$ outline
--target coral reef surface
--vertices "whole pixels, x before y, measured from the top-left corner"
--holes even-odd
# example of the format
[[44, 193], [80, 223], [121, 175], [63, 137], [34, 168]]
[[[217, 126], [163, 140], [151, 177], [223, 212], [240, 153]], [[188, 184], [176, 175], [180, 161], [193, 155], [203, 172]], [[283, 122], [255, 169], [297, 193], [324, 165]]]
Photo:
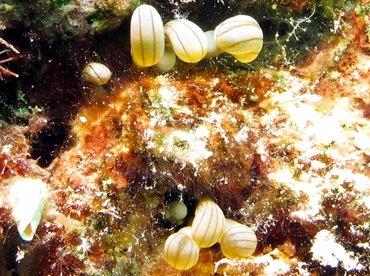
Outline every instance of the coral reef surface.
[[[218, 20], [203, 14], [208, 4], [217, 16], [226, 7], [226, 15], [242, 11], [255, 4], [255, 13], [267, 37], [260, 57], [251, 64], [241, 64], [226, 54], [194, 64], [178, 63], [173, 71], [161, 74], [152, 68], [140, 69], [131, 64], [129, 47], [122, 37], [127, 36], [127, 23], [95, 38], [95, 42], [74, 40], [34, 48], [4, 35], [4, 55], [17, 56], [8, 69], [18, 73], [17, 77], [3, 70], [0, 100], [3, 104], [0, 111], [0, 274], [21, 275], [370, 275], [370, 202], [370, 2], [356, 1], [264, 1], [259, 5], [251, 1], [204, 1], [170, 1], [156, 4], [165, 18], [184, 15], [198, 10], [199, 22]], [[191, 223], [197, 201], [208, 196], [219, 205], [226, 217], [250, 226], [256, 233], [259, 243], [251, 258], [230, 260], [223, 256], [218, 245], [202, 249], [197, 264], [189, 270], [179, 271], [167, 264], [163, 256], [164, 243], [169, 235]], [[47, 184], [47, 197], [41, 220], [31, 241], [22, 241], [17, 229], [18, 222], [14, 215], [14, 198], [7, 195], [20, 183], [32, 179]], [[111, 82], [103, 87], [80, 83], [81, 72], [87, 61], [103, 61], [113, 72]], [[167, 205], [176, 200], [186, 203], [188, 215], [177, 224], [164, 219]], [[66, 7], [78, 1], [55, 1], [54, 5]], [[20, 48], [20, 56], [9, 47], [14, 45]], [[39, 61], [34, 57], [35, 49], [40, 49]], [[171, 13], [164, 12], [166, 6]]]

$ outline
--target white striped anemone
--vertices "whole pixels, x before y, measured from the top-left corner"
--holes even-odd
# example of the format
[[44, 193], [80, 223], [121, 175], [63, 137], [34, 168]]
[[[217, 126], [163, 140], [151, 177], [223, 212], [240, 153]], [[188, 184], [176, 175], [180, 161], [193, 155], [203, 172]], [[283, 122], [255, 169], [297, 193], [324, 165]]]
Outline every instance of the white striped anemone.
[[263, 45], [263, 33], [258, 23], [255, 19], [250, 16], [244, 15], [238, 15], [224, 21], [216, 27], [214, 32], [215, 40], [219, 48], [224, 51], [233, 55], [234, 57], [242, 62], [249, 62], [253, 60], [257, 57], [261, 50]]
[[173, 50], [180, 59], [188, 63], [194, 63], [198, 62], [204, 58], [207, 52], [208, 43], [207, 38], [205, 34], [200, 27], [199, 27], [194, 23], [188, 20], [184, 19], [175, 19], [166, 23], [164, 28], [166, 37], [172, 46]]
[[43, 181], [39, 179], [25, 178], [17, 178], [14, 183], [10, 190], [10, 204], [12, 207], [12, 215], [16, 223], [18, 231], [22, 239], [26, 241], [31, 241], [35, 234], [38, 226], [41, 220], [42, 215], [44, 208], [47, 196], [47, 190], [46, 185]]
[[130, 34], [131, 54], [135, 64], [140, 67], [149, 67], [158, 63], [163, 55], [165, 47], [164, 32], [163, 22], [161, 17], [155, 8], [149, 5], [143, 4], [136, 8], [131, 19]]

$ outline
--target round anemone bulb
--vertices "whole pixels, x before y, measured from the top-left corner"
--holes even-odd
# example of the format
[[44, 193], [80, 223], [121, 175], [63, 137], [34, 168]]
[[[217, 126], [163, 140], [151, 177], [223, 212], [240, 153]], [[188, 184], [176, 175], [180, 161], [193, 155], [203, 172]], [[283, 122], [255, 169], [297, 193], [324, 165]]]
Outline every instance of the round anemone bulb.
[[172, 70], [176, 63], [176, 55], [171, 47], [166, 47], [163, 55], [159, 62], [155, 65], [158, 71], [163, 72], [167, 72], [171, 70]]
[[105, 65], [101, 63], [95, 62], [91, 62], [86, 65], [83, 70], [82, 75], [82, 81], [85, 82], [93, 83], [99, 85], [103, 85], [109, 82], [109, 81], [111, 77], [111, 72], [109, 68]]
[[231, 259], [238, 258], [245, 258], [251, 256], [255, 250], [257, 245], [257, 237], [252, 229], [244, 225], [230, 219], [226, 219], [225, 231], [220, 240], [220, 244], [221, 250], [226, 257]]
[[211, 31], [206, 31], [205, 34], [207, 38], [207, 46], [208, 44], [206, 58], [211, 58], [216, 56], [222, 53], [223, 52], [218, 46], [215, 40], [214, 35], [214, 30], [209, 30]]
[[178, 232], [173, 234], [168, 237], [165, 243], [164, 252], [164, 257], [168, 264], [169, 264], [175, 268], [181, 270], [185, 270], [190, 268], [194, 266], [197, 262], [199, 257], [199, 253], [200, 249], [193, 239], [185, 233]]
[[225, 218], [223, 213], [221, 209], [211, 198], [205, 198], [200, 200], [196, 208], [195, 212], [195, 216], [192, 225], [192, 236], [195, 242], [201, 247], [209, 247], [213, 245], [218, 242], [222, 235], [224, 230], [225, 222]]
[[186, 217], [187, 213], [187, 208], [185, 204], [179, 201], [172, 201], [166, 206], [165, 215], [165, 219], [175, 224], [181, 221]]
[[136, 8], [132, 15], [131, 21], [130, 32], [131, 55], [135, 64], [140, 67], [147, 67], [152, 66], [159, 62], [164, 52], [165, 44], [163, 22], [161, 17], [155, 8], [149, 5], [143, 4]]
[[233, 55], [240, 55], [253, 54], [258, 55], [262, 48], [263, 44], [263, 33], [257, 21], [253, 18], [249, 16], [245, 15], [238, 15], [224, 21], [216, 27], [215, 32], [215, 39], [218, 47], [224, 51]]
[[169, 41], [174, 51], [179, 58], [185, 62], [191, 63], [195, 63], [203, 59], [207, 52], [207, 38], [205, 34], [200, 27], [199, 27], [194, 23], [188, 20], [184, 19], [175, 19], [170, 21], [165, 24], [164, 29], [166, 37]]

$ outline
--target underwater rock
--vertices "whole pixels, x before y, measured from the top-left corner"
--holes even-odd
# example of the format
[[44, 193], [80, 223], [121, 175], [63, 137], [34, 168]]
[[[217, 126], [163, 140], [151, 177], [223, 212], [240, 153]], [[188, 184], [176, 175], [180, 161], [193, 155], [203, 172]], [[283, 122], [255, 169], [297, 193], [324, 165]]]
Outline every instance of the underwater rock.
[[133, 5], [132, 1], [128, 0], [112, 1], [108, 0], [88, 1], [81, 2], [71, 1], [44, 1], [22, 2], [11, 0], [4, 0], [0, 5], [0, 22], [6, 28], [12, 29], [21, 26], [27, 28], [41, 40], [51, 43], [56, 39], [66, 39], [76, 37], [83, 39], [83, 36], [94, 35], [117, 28], [125, 17], [129, 16], [132, 11]]
[[[42, 133], [49, 138], [53, 132], [42, 132], [45, 126], [53, 126], [52, 117], [33, 125], [14, 107], [12, 126], [3, 123], [0, 135], [0, 236], [2, 240], [0, 256], [6, 256], [6, 269], [15, 270], [21, 275], [99, 274], [138, 275], [209, 275], [218, 274], [293, 275], [368, 275], [370, 266], [369, 249], [370, 131], [370, 118], [368, 32], [369, 26], [368, 5], [352, 3], [345, 7], [323, 2], [314, 9], [306, 0], [304, 8], [294, 1], [287, 3], [268, 1], [277, 5], [268, 8], [264, 19], [261, 6], [255, 8], [258, 23], [276, 14], [273, 24], [280, 24], [283, 13], [293, 29], [284, 25], [289, 34], [265, 45], [259, 58], [246, 66], [223, 55], [191, 65], [181, 64], [169, 73], [159, 74], [152, 69], [138, 70], [132, 67], [128, 47], [122, 55], [122, 45], [112, 39], [83, 56], [77, 51], [63, 62], [60, 58], [47, 60], [52, 65], [61, 64], [49, 72], [47, 66], [39, 68], [45, 90], [33, 96], [30, 104], [51, 101], [47, 107], [51, 110], [59, 105], [70, 112], [69, 120], [62, 121], [68, 131], [62, 147], [56, 151], [51, 165], [42, 170], [29, 156], [39, 144], [34, 143]], [[182, 273], [166, 263], [163, 254], [164, 242], [172, 233], [181, 231], [192, 223], [198, 201], [205, 197], [215, 200], [226, 217], [251, 227], [259, 242], [251, 258], [226, 259], [217, 245], [200, 250], [197, 264]], [[48, 183], [49, 195], [44, 218], [37, 228], [36, 237], [29, 242], [22, 241], [13, 222], [8, 196], [12, 178], [28, 177]], [[102, 96], [94, 88], [88, 87], [88, 95], [79, 80], [86, 60], [97, 55], [113, 72], [113, 77], [106, 87], [107, 94]], [[165, 221], [166, 205], [176, 200], [185, 204], [188, 211], [181, 224]], [[77, 97], [76, 102], [52, 101], [56, 94]], [[230, 17], [240, 8], [230, 1], [225, 17]], [[178, 1], [179, 6], [192, 6], [192, 12], [200, 2]], [[35, 88], [30, 80], [22, 88], [31, 95]], [[209, 1], [219, 10], [225, 1]], [[169, 2], [158, 6], [159, 10], [166, 6], [177, 6]], [[208, 21], [216, 26], [222, 19]], [[54, 74], [60, 82], [49, 81]], [[38, 119], [39, 113], [26, 116]], [[242, 1], [248, 7], [253, 1]], [[51, 155], [49, 150], [40, 157]]]

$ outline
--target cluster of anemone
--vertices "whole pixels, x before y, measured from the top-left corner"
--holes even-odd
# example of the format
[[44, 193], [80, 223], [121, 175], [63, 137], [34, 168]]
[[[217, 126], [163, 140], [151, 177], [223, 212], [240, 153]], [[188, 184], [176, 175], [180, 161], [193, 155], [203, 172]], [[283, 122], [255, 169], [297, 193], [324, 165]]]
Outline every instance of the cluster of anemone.
[[204, 58], [208, 58], [216, 56], [222, 52], [226, 52], [232, 55], [238, 60], [242, 62], [251, 62], [257, 57], [263, 46], [263, 33], [257, 21], [249, 15], [238, 15], [230, 18], [222, 22], [213, 30], [205, 32], [198, 26], [194, 23], [186, 19], [175, 19], [171, 20], [164, 25], [161, 16], [155, 8], [147, 4], [143, 4], [136, 8], [131, 19], [130, 35], [131, 53], [134, 63], [140, 67], [145, 67], [156, 66], [159, 71], [168, 71], [172, 69], [176, 62], [176, 56], [183, 61], [189, 63], [194, 63], [198, 62]]
[[195, 211], [195, 215], [191, 226], [184, 227], [177, 232], [170, 235], [165, 242], [164, 251], [164, 258], [169, 264], [177, 269], [182, 270], [190, 269], [197, 263], [199, 256], [200, 249], [210, 247], [219, 242], [222, 253], [228, 258], [232, 259], [237, 258], [245, 258], [251, 256], [255, 250], [257, 245], [257, 237], [252, 229], [242, 224], [231, 219], [226, 219], [220, 207], [210, 198], [205, 198], [200, 200]]
[[[240, 62], [247, 63], [252, 61], [258, 57], [263, 45], [263, 33], [261, 28], [257, 21], [252, 17], [247, 15], [237, 15], [222, 22], [213, 30], [204, 32], [198, 25], [186, 19], [175, 19], [171, 20], [164, 25], [161, 16], [155, 8], [146, 4], [137, 7], [131, 17], [130, 35], [131, 53], [134, 64], [140, 67], [148, 67], [155, 66], [159, 72], [166, 72], [172, 70], [176, 63], [176, 56], [183, 61], [187, 63], [196, 63], [205, 58], [212, 58], [224, 52], [231, 54]], [[86, 82], [101, 85], [107, 84], [111, 77], [111, 71], [104, 64], [93, 62], [86, 65], [83, 71], [82, 80]]]

